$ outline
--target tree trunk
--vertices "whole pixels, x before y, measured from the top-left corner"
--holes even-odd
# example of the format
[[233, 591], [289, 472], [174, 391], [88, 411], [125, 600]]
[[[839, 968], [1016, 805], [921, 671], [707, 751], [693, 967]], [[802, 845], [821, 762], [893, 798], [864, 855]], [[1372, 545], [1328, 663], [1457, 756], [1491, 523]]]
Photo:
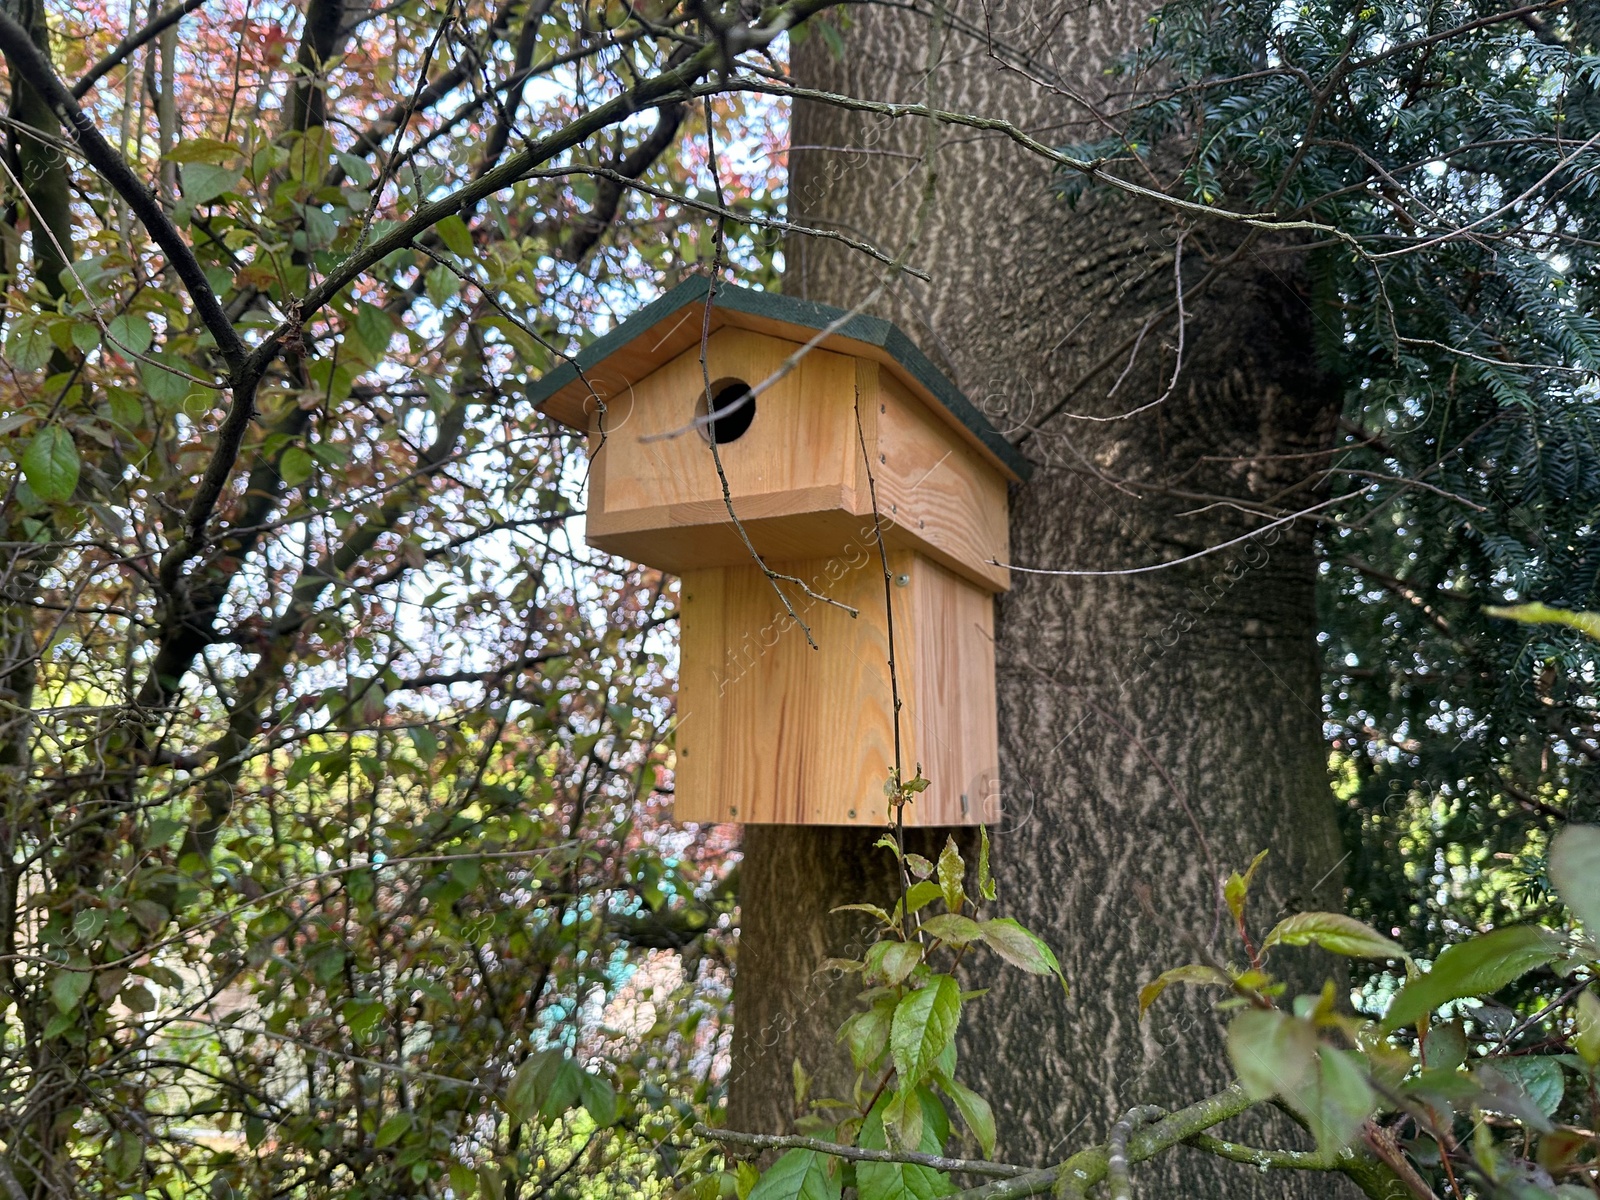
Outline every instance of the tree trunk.
[[[1316, 502], [1312, 476], [1335, 428], [1339, 393], [1314, 367], [1312, 315], [1293, 248], [1259, 242], [1202, 292], [1199, 281], [1240, 246], [1244, 231], [1218, 221], [1180, 228], [1157, 206], [1098, 189], [1073, 209], [1053, 193], [1049, 167], [1001, 136], [945, 126], [928, 224], [910, 259], [932, 282], [904, 278], [876, 308], [899, 323], [1040, 467], [1012, 496], [1012, 561], [1023, 566], [1086, 571], [1139, 569], [1260, 533], [1187, 564], [1144, 573], [1076, 577], [1018, 574], [999, 603], [997, 637], [1003, 819], [993, 838], [1001, 907], [1056, 947], [1073, 993], [979, 955], [967, 965], [968, 984], [993, 989], [969, 1009], [960, 1046], [960, 1075], [995, 1105], [1004, 1159], [1045, 1164], [1104, 1136], [1115, 1117], [1134, 1104], [1182, 1105], [1230, 1079], [1212, 994], [1166, 995], [1141, 1026], [1138, 987], [1163, 969], [1195, 960], [1197, 942], [1241, 958], [1218, 909], [1216, 879], [1270, 847], [1251, 914], [1259, 926], [1295, 909], [1339, 907], [1341, 850], [1322, 742], [1313, 537], [1305, 520], [1271, 528], [1236, 505], [1290, 512]], [[821, 959], [847, 953], [862, 929], [830, 907], [893, 894], [889, 857], [859, 830], [750, 827], [745, 834], [731, 1122], [742, 1129], [785, 1130], [795, 1117], [790, 1065], [797, 1056], [817, 1078], [813, 1095], [849, 1095], [848, 1060], [833, 1040], [856, 989], [815, 977]], [[1009, 119], [1055, 145], [1104, 137], [1076, 96], [1104, 87], [1103, 65], [1142, 36], [1146, 12], [1127, 4], [1074, 8], [1045, 17], [955, 4], [931, 88], [937, 107]], [[916, 225], [927, 126], [799, 104], [793, 120], [792, 220], [839, 229], [897, 252]], [[926, 101], [927, 19], [900, 7], [855, 8], [840, 57], [815, 33], [794, 50], [795, 74], [804, 85], [868, 98]], [[1185, 1150], [1140, 1170], [1151, 1195], [1240, 1196], [1339, 1195], [1340, 1182], [1261, 1174]], [[882, 267], [832, 241], [793, 239], [787, 249], [786, 291], [843, 306], [862, 300], [882, 278]], [[1183, 368], [1170, 395], [1179, 322], [1146, 322], [1175, 300], [1175, 243], [1184, 281]], [[986, 24], [996, 42], [1028, 46], [1027, 74], [1002, 68], [983, 40]], [[1331, 964], [1301, 961], [1301, 989], [1319, 987]], [[1094, 422], [1068, 414], [1110, 416], [1151, 406], [1129, 419]]]

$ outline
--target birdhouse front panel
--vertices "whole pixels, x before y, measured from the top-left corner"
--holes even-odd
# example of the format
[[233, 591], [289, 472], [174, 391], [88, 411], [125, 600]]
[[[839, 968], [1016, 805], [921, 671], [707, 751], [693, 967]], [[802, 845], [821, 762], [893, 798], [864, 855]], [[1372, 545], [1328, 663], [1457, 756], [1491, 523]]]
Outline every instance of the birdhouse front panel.
[[[796, 595], [792, 616], [762, 570], [746, 566], [702, 568], [686, 572], [680, 584], [680, 642], [675, 818], [684, 822], [883, 825], [890, 815], [885, 787], [896, 761], [895, 689], [898, 684], [900, 757], [907, 780], [920, 768], [931, 784], [904, 811], [908, 827], [993, 823], [999, 812], [992, 597], [927, 557], [905, 550], [890, 553], [888, 587], [869, 520], [853, 553], [783, 566], [836, 605]], [[887, 597], [894, 607], [892, 677]]]
[[706, 376], [711, 378], [712, 399], [731, 393], [736, 397], [780, 371], [797, 344], [739, 328], [722, 328], [708, 339], [704, 370], [697, 345], [611, 397], [591, 419], [591, 450], [594, 460], [587, 534], [593, 545], [677, 572], [703, 563], [749, 561], [750, 552], [732, 525], [708, 434], [714, 433], [734, 508], [760, 554], [789, 559], [829, 553], [850, 525], [838, 519], [859, 514], [865, 469], [855, 424], [856, 361], [824, 350], [807, 353], [796, 366], [731, 415], [749, 423], [734, 433], [695, 423], [707, 413]]
[[675, 808], [679, 821], [883, 825], [891, 816], [885, 787], [898, 762], [906, 780], [920, 768], [929, 785], [903, 814], [911, 827], [988, 823], [999, 819], [993, 596], [1008, 587], [1008, 487], [1027, 476], [1030, 467], [896, 328], [880, 320], [785, 297], [719, 285], [708, 315], [706, 281], [690, 279], [536, 384], [530, 395], [546, 412], [589, 435], [592, 458], [586, 535], [593, 546], [680, 575], [680, 641]]

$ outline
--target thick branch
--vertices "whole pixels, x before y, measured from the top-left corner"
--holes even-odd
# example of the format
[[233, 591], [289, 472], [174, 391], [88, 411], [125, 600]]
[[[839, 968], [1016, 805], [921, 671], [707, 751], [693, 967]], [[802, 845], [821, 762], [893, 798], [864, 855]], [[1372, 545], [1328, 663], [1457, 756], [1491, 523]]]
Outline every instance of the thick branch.
[[[954, 1200], [1015, 1200], [1056, 1190], [1058, 1195], [1077, 1199], [1108, 1176], [1111, 1156], [1106, 1146], [1097, 1146], [1078, 1152], [1059, 1165], [1000, 1182], [980, 1186], [957, 1193]], [[1130, 1163], [1139, 1163], [1245, 1111], [1253, 1104], [1241, 1088], [1237, 1085], [1199, 1101], [1142, 1130], [1130, 1137], [1126, 1155]]]
[[165, 254], [189, 292], [197, 312], [236, 378], [245, 361], [247, 348], [230, 323], [193, 252], [152, 193], [82, 111], [27, 32], [7, 13], [0, 9], [0, 47], [15, 70], [41, 96], [64, 125], [92, 167], [124, 198]]

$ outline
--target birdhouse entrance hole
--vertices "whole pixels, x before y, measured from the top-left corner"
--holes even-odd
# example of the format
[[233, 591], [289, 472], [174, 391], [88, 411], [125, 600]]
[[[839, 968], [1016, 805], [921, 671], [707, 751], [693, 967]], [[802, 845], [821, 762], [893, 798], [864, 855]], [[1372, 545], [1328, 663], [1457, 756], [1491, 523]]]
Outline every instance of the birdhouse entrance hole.
[[[709, 390], [711, 397], [710, 409], [711, 419], [700, 427], [702, 435], [710, 442], [723, 445], [736, 441], [748, 431], [756, 415], [756, 398], [750, 395], [750, 385], [741, 379], [729, 377], [714, 381]], [[701, 391], [696, 406], [697, 416], [704, 419], [708, 412], [706, 392]]]

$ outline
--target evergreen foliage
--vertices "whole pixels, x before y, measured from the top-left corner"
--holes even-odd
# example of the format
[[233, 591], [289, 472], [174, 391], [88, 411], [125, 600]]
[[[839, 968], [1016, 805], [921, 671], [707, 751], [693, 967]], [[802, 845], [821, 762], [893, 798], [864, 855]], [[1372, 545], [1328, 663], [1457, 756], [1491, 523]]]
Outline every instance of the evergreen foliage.
[[[1319, 486], [1345, 501], [1321, 513], [1326, 709], [1346, 823], [1352, 908], [1426, 954], [1464, 925], [1482, 927], [1544, 898], [1542, 847], [1561, 822], [1600, 815], [1600, 718], [1593, 699], [1594, 653], [1574, 632], [1550, 626], [1511, 627], [1482, 610], [1505, 600], [1537, 600], [1582, 610], [1600, 603], [1600, 406], [1596, 405], [1600, 326], [1593, 315], [1600, 244], [1600, 104], [1593, 6], [1552, 4], [1516, 15], [1483, 3], [1177, 2], [1153, 17], [1150, 45], [1117, 68], [1140, 99], [1122, 110], [1117, 136], [1070, 152], [1114, 163], [1183, 141], [1182, 193], [1195, 200], [1305, 222], [1324, 357], [1347, 393], [1341, 441]], [[1064, 175], [1063, 194], [1073, 202], [1084, 184]]]

